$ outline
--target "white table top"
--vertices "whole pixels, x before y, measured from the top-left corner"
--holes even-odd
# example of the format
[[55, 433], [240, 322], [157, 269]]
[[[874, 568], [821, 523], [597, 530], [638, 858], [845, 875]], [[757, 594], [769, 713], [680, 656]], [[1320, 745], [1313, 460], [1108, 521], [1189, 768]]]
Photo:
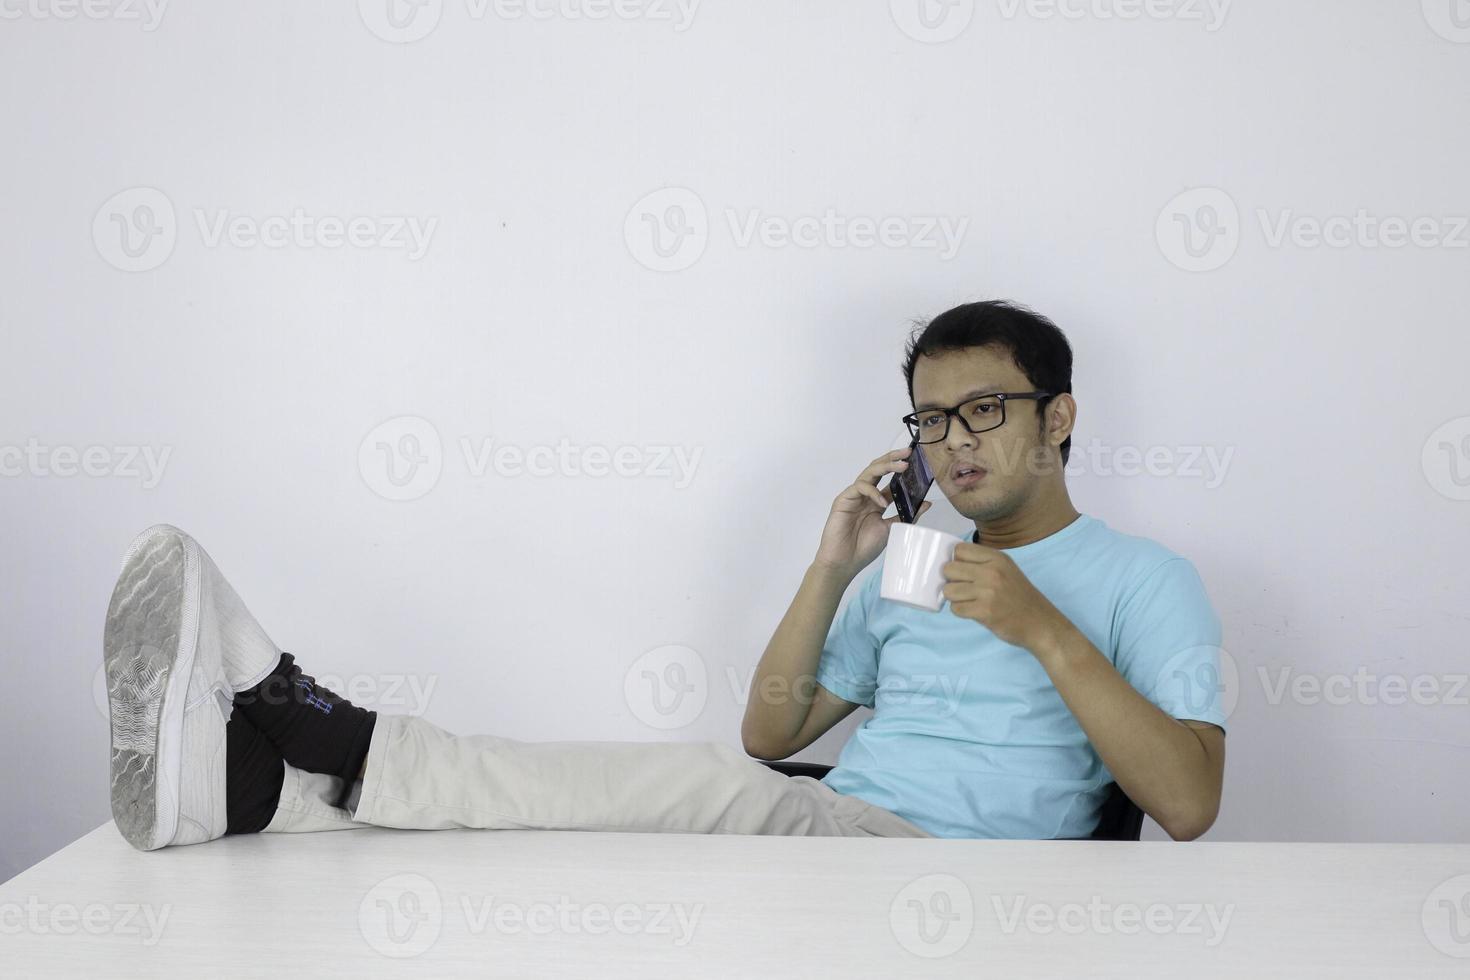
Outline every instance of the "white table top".
[[329, 833], [249, 835], [149, 853], [134, 852], [108, 823], [0, 887], [0, 977], [271, 977], [408, 974], [426, 977], [848, 978], [987, 977], [1470, 977], [1470, 845], [1035, 842], [527, 832], [349, 830]]

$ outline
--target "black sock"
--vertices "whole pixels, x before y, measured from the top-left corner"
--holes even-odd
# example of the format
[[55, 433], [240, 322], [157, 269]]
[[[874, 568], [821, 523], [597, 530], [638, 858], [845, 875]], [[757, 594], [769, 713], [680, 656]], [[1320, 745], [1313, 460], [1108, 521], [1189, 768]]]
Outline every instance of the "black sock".
[[284, 765], [281, 755], [272, 743], [245, 718], [237, 705], [232, 712], [226, 728], [227, 777], [226, 781], [227, 815], [226, 834], [243, 834], [259, 832], [269, 824], [276, 811], [283, 785]]
[[367, 753], [377, 713], [358, 707], [315, 682], [314, 678], [301, 672], [291, 653], [283, 653], [276, 667], [257, 686], [235, 694], [235, 703], [248, 720], [275, 745], [286, 762], [299, 769], [337, 776], [343, 780], [343, 788], [335, 805], [343, 808]]

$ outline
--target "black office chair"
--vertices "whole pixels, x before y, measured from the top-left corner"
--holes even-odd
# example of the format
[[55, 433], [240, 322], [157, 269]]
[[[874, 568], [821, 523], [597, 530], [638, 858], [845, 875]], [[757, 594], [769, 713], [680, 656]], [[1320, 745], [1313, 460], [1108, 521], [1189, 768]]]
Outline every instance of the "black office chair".
[[[1144, 813], [1115, 782], [1111, 784], [1110, 792], [1101, 809], [1098, 826], [1089, 837], [1072, 839], [1119, 841], [1140, 841]], [[784, 761], [776, 762], [757, 760], [776, 771], [788, 776], [807, 776], [820, 780], [831, 771], [831, 766], [809, 763]]]

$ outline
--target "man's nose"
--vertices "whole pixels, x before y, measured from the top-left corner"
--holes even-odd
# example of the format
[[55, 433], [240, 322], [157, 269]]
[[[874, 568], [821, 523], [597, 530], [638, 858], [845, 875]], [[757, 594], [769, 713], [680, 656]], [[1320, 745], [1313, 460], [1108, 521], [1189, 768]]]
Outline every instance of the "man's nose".
[[944, 444], [949, 452], [960, 452], [971, 451], [978, 445], [978, 437], [968, 429], [958, 417], [951, 417], [948, 432]]

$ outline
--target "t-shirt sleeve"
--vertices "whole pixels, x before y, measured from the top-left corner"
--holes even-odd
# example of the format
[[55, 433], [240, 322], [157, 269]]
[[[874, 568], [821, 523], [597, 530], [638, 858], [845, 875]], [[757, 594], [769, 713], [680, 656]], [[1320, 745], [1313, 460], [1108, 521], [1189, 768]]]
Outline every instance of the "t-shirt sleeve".
[[881, 565], [869, 575], [838, 612], [830, 628], [820, 657], [816, 675], [818, 683], [840, 697], [852, 703], [872, 708], [877, 684], [878, 664], [880, 644], [868, 628], [868, 614], [875, 597]]
[[1229, 681], [1222, 669], [1226, 667], [1221, 642], [1221, 624], [1197, 570], [1186, 558], [1174, 557], [1157, 566], [1120, 605], [1115, 666], [1134, 687], [1160, 709], [1175, 718], [1202, 721], [1225, 727]]

